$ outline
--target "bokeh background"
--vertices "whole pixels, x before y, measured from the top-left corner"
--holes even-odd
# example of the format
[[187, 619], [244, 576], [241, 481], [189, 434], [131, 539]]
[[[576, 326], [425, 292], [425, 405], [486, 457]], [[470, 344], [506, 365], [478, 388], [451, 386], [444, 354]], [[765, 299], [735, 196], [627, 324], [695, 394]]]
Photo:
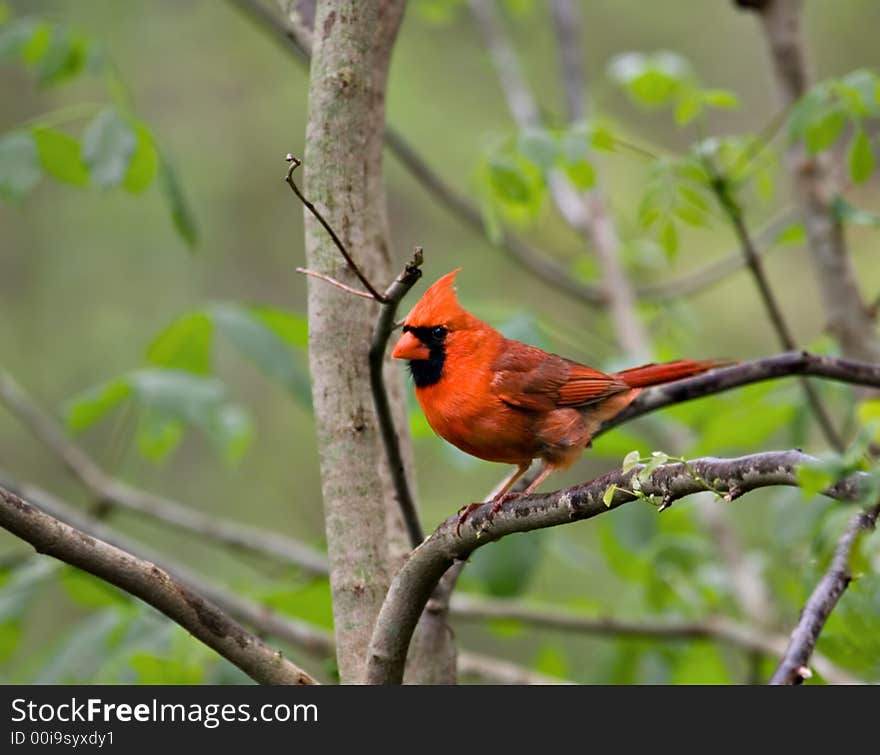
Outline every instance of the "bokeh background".
[[[24, 200], [0, 204], [0, 363], [47, 409], [61, 417], [70, 397], [144, 365], [146, 351], [159, 333], [182, 315], [222, 302], [260, 304], [304, 315], [306, 282], [294, 269], [304, 263], [302, 209], [283, 182], [285, 152], [304, 153], [308, 71], [229, 4], [215, 0], [29, 2], [8, 3], [12, 16], [35, 15], [80, 31], [105, 47], [138, 117], [148, 124], [173, 161], [199, 230], [194, 250], [176, 233], [160, 190], [154, 185], [142, 193], [74, 187], [45, 178]], [[715, 507], [740, 540], [742, 557], [769, 587], [774, 629], [790, 627], [822, 568], [847, 511], [794, 490], [759, 491], [730, 506], [698, 495], [659, 515], [648, 505], [630, 505], [591, 522], [515, 537], [483, 549], [463, 573], [463, 590], [545, 603], [594, 616], [692, 618], [721, 613], [748, 621], [735, 601], [729, 570], [701, 508]], [[307, 403], [270, 379], [228, 342], [216, 340], [212, 370], [253, 420], [253, 442], [235, 463], [230, 463], [195, 429], [160, 463], [145, 459], [134, 442], [138, 408], [116, 410], [77, 438], [102, 466], [119, 477], [207, 512], [290, 535], [323, 548], [321, 494], [314, 429]], [[0, 679], [7, 681], [244, 681], [240, 674], [148, 610], [38, 557], [9, 536], [0, 535], [5, 568], [0, 594]], [[716, 136], [757, 133], [780, 111], [777, 92], [756, 20], [725, 2], [585, 0], [581, 4], [591, 108], [619, 133], [658, 152], [681, 153], [697, 138], [692, 129], [676, 127], [668, 109], [639, 109], [607, 75], [609, 60], [623, 52], [673, 50], [690, 61], [704, 83], [736, 92], [738, 109], [712, 111], [706, 126]], [[516, 133], [484, 47], [464, 4], [412, 0], [399, 37], [390, 78], [387, 118], [450, 184], [479, 201], [478, 166], [489, 146]], [[459, 290], [463, 304], [511, 334], [601, 368], [624, 365], [605, 316], [545, 285], [448, 213], [389, 155], [386, 177], [396, 267], [417, 244], [426, 248], [425, 276], [404, 308], [436, 277], [460, 265]], [[456, 622], [458, 644], [579, 682], [740, 682], [764, 677], [773, 663], [709, 641], [663, 641], [569, 634], [505, 622]], [[632, 447], [650, 454], [674, 430], [669, 454], [730, 454], [797, 445], [820, 454], [826, 448], [807, 420], [796, 384], [786, 380], [678, 408], [609, 434], [555, 485], [573, 483], [613, 468]], [[696, 295], [640, 310], [660, 357], [760, 357], [778, 348], [748, 273], [741, 271]], [[113, 513], [111, 524], [250, 596], [323, 626], [330, 626], [329, 590], [285, 567], [240, 556], [125, 513]], [[678, 253], [671, 258], [643, 239], [636, 215], [652, 160], [624, 151], [598, 154], [615, 218], [626, 241], [627, 266], [637, 284], [672, 279], [736, 250], [734, 237], [717, 212], [707, 228], [682, 227]], [[817, 78], [877, 66], [880, 5], [870, 0], [806, 0], [806, 29]], [[418, 496], [426, 529], [489, 490], [507, 470], [466, 457], [434, 438], [414, 411]], [[819, 645], [840, 666], [866, 679], [880, 679], [880, 585], [874, 570], [849, 590]], [[41, 87], [31, 67], [0, 59], [0, 134], [68, 105], [109, 101], [105, 77], [84, 75], [66, 83]], [[564, 113], [552, 28], [543, 2], [514, 2], [507, 5], [508, 26], [544, 113], [557, 120]], [[789, 242], [767, 257], [768, 272], [800, 344], [830, 350], [808, 252]], [[86, 507], [92, 502], [40, 443], [0, 407], [0, 470]], [[521, 232], [586, 281], [598, 276], [589, 253], [547, 205]], [[880, 293], [876, 229], [853, 225], [846, 232], [867, 301]], [[789, 203], [786, 175], [779, 171], [772, 199], [748, 199], [746, 220], [756, 229]], [[854, 423], [850, 392], [835, 386], [821, 386], [839, 418]], [[865, 211], [878, 210], [876, 176], [846, 197]], [[62, 127], [78, 137], [85, 122], [73, 120]], [[293, 359], [306, 371], [306, 354], [293, 349]], [[332, 680], [332, 666], [322, 662], [317, 671]]]

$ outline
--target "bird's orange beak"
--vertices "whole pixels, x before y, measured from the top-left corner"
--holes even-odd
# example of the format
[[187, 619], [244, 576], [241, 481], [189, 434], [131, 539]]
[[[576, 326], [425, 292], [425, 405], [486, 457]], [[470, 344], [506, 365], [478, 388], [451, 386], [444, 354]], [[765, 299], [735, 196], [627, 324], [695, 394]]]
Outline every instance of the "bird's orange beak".
[[430, 351], [412, 332], [404, 332], [396, 344], [392, 352], [392, 358], [396, 359], [417, 360], [426, 360], [430, 358]]

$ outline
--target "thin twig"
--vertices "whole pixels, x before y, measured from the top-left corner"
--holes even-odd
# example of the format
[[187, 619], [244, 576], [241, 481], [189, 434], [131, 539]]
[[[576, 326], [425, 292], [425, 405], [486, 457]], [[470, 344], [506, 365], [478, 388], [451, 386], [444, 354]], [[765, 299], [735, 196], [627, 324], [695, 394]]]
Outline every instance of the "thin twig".
[[[711, 616], [697, 620], [676, 620], [664, 617], [627, 620], [609, 616], [586, 616], [570, 611], [547, 606], [539, 606], [512, 600], [494, 599], [483, 596], [477, 598], [459, 593], [452, 599], [451, 610], [454, 616], [463, 620], [508, 620], [521, 622], [533, 627], [600, 636], [673, 640], [710, 639], [747, 651], [775, 658], [782, 654], [787, 644], [787, 637], [742, 624], [724, 616]], [[838, 667], [825, 657], [816, 656], [813, 662], [828, 681], [837, 684], [851, 684], [859, 681]]]
[[372, 294], [355, 289], [335, 279], [328, 275], [297, 266], [296, 272], [322, 280], [350, 294], [364, 298], [374, 300], [375, 298]]
[[[601, 287], [579, 281], [570, 271], [551, 256], [506, 228], [502, 229], [500, 239], [489, 240], [480, 208], [465, 195], [443, 179], [397, 128], [387, 124], [384, 143], [389, 151], [421, 186], [443, 207], [472, 232], [496, 246], [548, 285], [589, 306], [606, 306], [608, 297]], [[723, 258], [695, 271], [661, 283], [651, 283], [634, 287], [637, 299], [647, 301], [665, 301], [698, 293], [739, 270], [744, 264], [741, 253], [737, 249]], [[310, 54], [309, 30], [292, 27], [257, 0], [228, 0], [302, 65], [308, 65]], [[618, 143], [647, 157], [654, 157], [653, 153], [617, 139]], [[769, 235], [775, 235], [777, 220], [770, 223]], [[762, 249], [775, 250], [776, 246], [762, 245]], [[779, 222], [785, 222], [780, 215]]]
[[[367, 663], [367, 682], [374, 684], [400, 684], [412, 633], [429, 597], [445, 571], [457, 560], [466, 559], [480, 546], [515, 532], [525, 532], [591, 518], [637, 499], [630, 491], [631, 479], [644, 468], [640, 465], [627, 473], [617, 470], [589, 482], [552, 493], [521, 498], [506, 503], [492, 515], [493, 506], [488, 504], [475, 511], [464, 528], [460, 528], [457, 514], [446, 520], [414, 551], [393, 580], [375, 625]], [[669, 503], [707, 488], [699, 479], [711, 481], [714, 490], [733, 492], [739, 497], [757, 488], [780, 485], [794, 486], [798, 485], [795, 470], [800, 465], [815, 463], [815, 458], [797, 451], [777, 451], [760, 453], [732, 459], [705, 458], [690, 462], [694, 475], [679, 463], [671, 463], [657, 468], [640, 487], [643, 496], [657, 495]], [[843, 500], [858, 500], [864, 494], [870, 477], [864, 473], [855, 473], [823, 491], [826, 496]], [[606, 491], [613, 484], [615, 491], [610, 501], [604, 501]]]
[[[787, 685], [800, 684], [810, 676], [809, 664], [820, 634], [829, 616], [854, 577], [850, 567], [851, 554], [859, 538], [874, 529], [880, 509], [880, 503], [865, 511], [861, 511], [852, 518], [837, 544], [830, 566], [812, 593], [801, 613], [800, 621], [792, 633], [790, 642], [779, 664], [770, 681], [771, 685]], [[817, 665], [817, 670], [824, 674]]]
[[[720, 206], [729, 220], [740, 243], [742, 251], [766, 309], [772, 325], [783, 348], [793, 350], [798, 348], [795, 340], [773, 291], [753, 241], [744, 221], [742, 209], [732, 194], [728, 180], [718, 172], [712, 160], [707, 155], [704, 160], [711, 178], [711, 187]], [[829, 445], [838, 452], [843, 450], [845, 443], [835, 427], [827, 410], [814, 386], [808, 380], [801, 378], [800, 383], [808, 403]]]
[[320, 223], [331, 238], [337, 248], [343, 256], [350, 269], [358, 278], [375, 301], [385, 304], [385, 299], [372, 285], [357, 265], [341, 240], [314, 204], [305, 198], [293, 179], [293, 173], [303, 162], [288, 152], [286, 159], [289, 164], [284, 180], [302, 203]]
[[108, 543], [87, 534], [49, 515], [7, 490], [0, 488], [0, 526], [33, 545], [36, 550], [84, 570], [139, 598], [167, 616], [260, 684], [317, 684], [315, 679], [222, 612], [219, 608], [154, 564], [140, 559]]
[[[857, 273], [847, 247], [843, 224], [836, 216], [831, 201], [838, 191], [833, 174], [833, 155], [827, 152], [811, 156], [802, 143], [795, 141], [787, 149], [786, 160], [795, 200], [801, 212], [818, 285], [827, 318], [829, 331], [840, 345], [843, 356], [868, 361], [880, 361], [880, 340], [875, 317], [862, 297]], [[799, 0], [735, 0], [736, 5], [756, 13], [760, 19], [773, 71], [778, 84], [781, 103], [785, 107], [791, 107], [806, 94], [812, 84], [802, 21], [804, 4]]]
[[196, 534], [199, 538], [213, 540], [236, 549], [293, 564], [312, 574], [323, 576], [329, 571], [325, 556], [317, 550], [294, 539], [205, 513], [167, 498], [131, 486], [106, 474], [87, 454], [67, 437], [57, 422], [42, 410], [7, 373], [0, 371], [0, 400], [10, 411], [73, 475], [100, 503], [122, 508]]
[[412, 547], [417, 547], [424, 539], [425, 535], [420, 523], [417, 508], [409, 484], [384, 379], [385, 355], [388, 341], [393, 330], [396, 313], [400, 302], [422, 275], [423, 252], [421, 247], [417, 247], [411, 260], [388, 288], [383, 297], [383, 303], [374, 330], [369, 352], [371, 388], [378, 421], [393, 484]]
[[[602, 275], [602, 288], [610, 320], [618, 345], [635, 362], [645, 361], [650, 355], [649, 339], [636, 311], [634, 290], [620, 260], [620, 237], [597, 178], [597, 186], [588, 192], [578, 191], [561, 171], [553, 170], [547, 174], [547, 184], [559, 214], [594, 249]], [[518, 127], [524, 129], [540, 125], [540, 112], [523, 74], [517, 54], [493, 3], [482, 0], [470, 0], [469, 5], [489, 53], [512, 117]], [[577, 34], [563, 34], [559, 45], [571, 48], [564, 62], [578, 70], [576, 76], [581, 82], [578, 92], [568, 92], [584, 110], [582, 83], [585, 78], [579, 61], [583, 58]], [[562, 3], [569, 17], [576, 17], [576, 9], [569, 3]], [[568, 78], [575, 71], [565, 70], [563, 77], [569, 85]]]

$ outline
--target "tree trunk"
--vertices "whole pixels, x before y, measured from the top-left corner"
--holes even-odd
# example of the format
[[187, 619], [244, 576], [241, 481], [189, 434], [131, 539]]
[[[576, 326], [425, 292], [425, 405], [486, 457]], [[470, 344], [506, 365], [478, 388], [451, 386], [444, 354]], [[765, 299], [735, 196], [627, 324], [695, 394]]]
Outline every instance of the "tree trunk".
[[[370, 389], [368, 355], [378, 304], [355, 297], [321, 281], [308, 278], [309, 348], [315, 417], [319, 448], [339, 672], [341, 683], [361, 682], [371, 631], [392, 576], [409, 550], [378, 429]], [[381, 292], [392, 278], [382, 166], [386, 80], [391, 54], [406, 0], [326, 0], [317, 4], [313, 34], [308, 123], [304, 166], [306, 195], [320, 210], [375, 288]], [[407, 677], [414, 681], [454, 681], [454, 650], [446, 622], [431, 621], [425, 639], [434, 652], [420, 655]], [[362, 287], [318, 221], [306, 212], [306, 258], [309, 267], [358, 288]], [[386, 383], [408, 471], [413, 467], [400, 369], [387, 368]]]

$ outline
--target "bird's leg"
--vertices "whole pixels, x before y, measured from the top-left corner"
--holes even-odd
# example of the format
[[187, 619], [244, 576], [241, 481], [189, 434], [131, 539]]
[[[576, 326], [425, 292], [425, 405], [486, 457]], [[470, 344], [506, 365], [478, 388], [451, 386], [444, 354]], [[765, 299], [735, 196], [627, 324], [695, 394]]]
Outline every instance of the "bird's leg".
[[519, 465], [515, 471], [502, 487], [492, 500], [493, 505], [489, 515], [490, 520], [494, 514], [498, 512], [504, 503], [515, 498], [522, 496], [524, 494], [519, 492], [511, 493], [510, 490], [520, 477], [525, 474], [531, 465], [531, 461]]
[[[520, 493], [512, 494], [507, 493], [510, 489], [523, 474], [527, 471], [531, 464], [531, 461], [520, 464], [511, 476], [504, 484], [491, 500], [493, 505], [488, 518], [490, 519], [509, 498], [520, 496]], [[470, 514], [476, 509], [484, 505], [485, 501], [481, 501], [466, 505], [459, 510], [459, 515], [455, 533], [460, 536], [460, 529]]]
[[551, 463], [547, 463], [540, 473], [530, 485], [526, 489], [522, 494], [523, 496], [527, 496], [533, 493], [540, 485], [556, 468]]

